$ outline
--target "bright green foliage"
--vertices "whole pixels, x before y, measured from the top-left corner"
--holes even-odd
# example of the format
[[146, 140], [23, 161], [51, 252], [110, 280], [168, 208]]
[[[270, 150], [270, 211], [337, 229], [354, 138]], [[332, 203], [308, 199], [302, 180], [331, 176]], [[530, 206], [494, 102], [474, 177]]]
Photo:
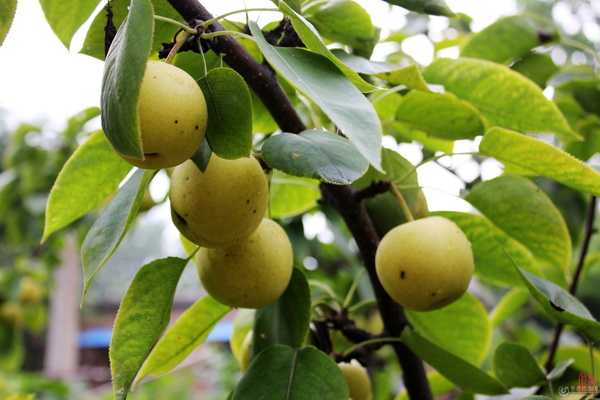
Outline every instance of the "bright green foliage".
[[470, 213], [450, 212], [435, 212], [434, 215], [442, 216], [455, 222], [467, 236], [471, 243], [475, 262], [475, 275], [480, 279], [501, 286], [510, 286], [522, 285], [520, 278], [514, 271], [511, 260], [505, 256], [505, 252], [509, 253], [514, 260], [524, 269], [536, 273], [542, 272], [530, 250], [524, 245], [493, 224], [488, 218]]
[[[364, 80], [355, 72], [338, 59], [325, 44], [319, 33], [309, 21], [288, 6], [284, 2], [280, 2], [280, 9], [287, 14], [290, 19], [295, 30], [299, 37], [308, 49], [327, 58], [334, 63], [355, 86], [363, 92], [371, 92], [377, 88]], [[265, 52], [264, 48], [261, 48], [261, 52]], [[267, 54], [263, 55], [268, 58]]]
[[279, 219], [299, 215], [313, 208], [321, 195], [318, 186], [318, 181], [310, 179], [303, 179], [288, 175], [275, 169], [271, 178], [269, 209], [268, 211], [271, 217]]
[[532, 49], [550, 42], [557, 40], [559, 35], [556, 27], [550, 26], [542, 20], [522, 15], [501, 18], [478, 33], [473, 35], [462, 48], [460, 56], [467, 57], [479, 58], [500, 63], [507, 63], [523, 56]]
[[82, 255], [82, 267], [84, 274], [84, 292], [87, 290], [94, 276], [108, 260], [114, 252], [123, 238], [129, 226], [135, 217], [149, 183], [156, 172], [151, 170], [146, 171], [138, 169], [127, 181], [96, 220], [90, 229], [82, 245], [81, 251]]
[[464, 390], [470, 392], [494, 395], [504, 394], [508, 393], [507, 389], [498, 381], [494, 378], [470, 363], [434, 344], [419, 334], [413, 328], [407, 327], [403, 330], [401, 338], [404, 343], [423, 360], [433, 367], [454, 384]]
[[524, 271], [519, 270], [521, 277], [527, 286], [533, 297], [552, 318], [558, 322], [571, 326], [582, 334], [589, 341], [593, 343], [600, 340], [600, 323], [596, 321], [587, 308], [575, 297], [555, 284]]
[[595, 195], [600, 195], [600, 174], [589, 166], [557, 148], [547, 143], [514, 132], [499, 128], [493, 128], [487, 132], [480, 145], [480, 151], [493, 157], [509, 166], [514, 165], [528, 172], [542, 175], [575, 189]]
[[204, 342], [208, 335], [223, 316], [229, 312], [231, 308], [221, 304], [209, 296], [205, 296], [189, 307], [165, 333], [156, 344], [148, 356], [141, 369], [136, 381], [140, 381], [147, 375], [158, 375], [166, 373], [181, 362], [197, 347]]
[[274, 136], [265, 142], [262, 149], [265, 162], [271, 166], [293, 176], [317, 179], [336, 184], [348, 184], [362, 176], [368, 167], [368, 163], [348, 140], [329, 132], [317, 131], [305, 131], [297, 135], [286, 133]]
[[142, 78], [144, 74], [151, 46], [153, 31], [153, 11], [150, 0], [133, 0], [127, 18], [117, 33], [106, 58], [102, 83], [101, 104], [103, 129], [112, 147], [121, 154], [135, 158], [143, 159], [137, 108], [137, 102], [140, 92]]
[[494, 355], [494, 370], [497, 378], [508, 388], [537, 386], [545, 383], [546, 379], [545, 375], [529, 350], [523, 346], [518, 344], [505, 342], [499, 345], [496, 349]]
[[400, 6], [412, 11], [434, 15], [453, 16], [453, 12], [449, 8], [444, 0], [384, 0], [389, 3]]
[[336, 42], [342, 43], [351, 47], [359, 47], [365, 42], [371, 40], [375, 32], [375, 28], [372, 23], [370, 14], [356, 2], [348, 0], [322, 1], [311, 6], [303, 11], [303, 15], [319, 32], [324, 37]]
[[[460, 100], [450, 93], [439, 94], [415, 90], [403, 97], [396, 112], [396, 121], [402, 122], [414, 129], [422, 130], [427, 134], [434, 137], [448, 140], [471, 139], [484, 133], [484, 125], [481, 114], [472, 106], [468, 103]], [[430, 118], [433, 113], [436, 118]]]
[[[71, 223], [97, 206], [115, 190], [131, 169], [131, 166], [117, 156], [110, 147], [102, 131], [97, 131], [87, 139], [85, 143], [74, 153], [64, 166], [55, 182], [49, 197], [46, 212], [46, 221], [42, 240], [46, 240], [51, 234]], [[73, 196], [74, 192], [78, 196]]]
[[247, 373], [241, 381], [233, 396], [233, 400], [245, 400], [261, 398], [265, 400], [348, 400], [348, 388], [344, 377], [334, 361], [322, 352], [310, 347], [295, 349], [281, 345], [275, 345], [264, 350], [253, 360]]
[[302, 347], [309, 327], [311, 312], [311, 302], [309, 286], [303, 272], [298, 269], [294, 268], [291, 280], [285, 292], [275, 303], [257, 310], [254, 318], [252, 350], [251, 354], [256, 355], [262, 350], [276, 344], [285, 345], [297, 348]]
[[467, 293], [447, 307], [426, 313], [411, 311], [407, 311], [407, 316], [411, 324], [423, 337], [447, 351], [474, 365], [480, 365], [487, 354], [491, 339], [492, 329], [484, 305], [475, 297]]
[[89, 17], [95, 9], [98, 4], [98, 0], [39, 0], [47, 20], [56, 35], [67, 48], [69, 48], [73, 35]]
[[0, 45], [2, 45], [9, 31], [13, 21], [16, 9], [17, 4], [17, 0], [6, 0], [0, 4]]
[[[107, 11], [103, 8], [95, 16], [85, 38], [83, 45], [80, 52], [101, 60], [105, 60], [106, 45], [106, 41], [104, 28], [107, 24]], [[166, 22], [156, 20], [154, 23], [154, 33], [152, 41], [152, 50], [156, 51], [162, 47], [162, 43], [173, 40], [173, 25]], [[112, 23], [117, 30], [120, 27], [126, 18], [129, 12], [130, 0], [111, 0]], [[152, 4], [155, 15], [166, 17], [183, 22], [183, 20], [180, 16], [166, 0], [152, 0]]]
[[279, 48], [271, 46], [263, 39], [256, 23], [250, 22], [250, 29], [256, 37], [261, 50], [273, 68], [286, 78], [290, 84], [320, 106], [323, 111], [353, 143], [357, 149], [373, 166], [380, 169], [381, 157], [381, 125], [373, 107], [367, 100], [328, 59], [312, 52], [294, 48]]
[[577, 134], [572, 131], [564, 117], [554, 103], [545, 98], [539, 87], [532, 82], [516, 72], [505, 66], [488, 61], [469, 58], [450, 59], [444, 58], [438, 58], [423, 70], [423, 75], [428, 82], [443, 85], [446, 91], [452, 92], [458, 97], [469, 102], [481, 112], [488, 119], [489, 124], [524, 132], [546, 133], [551, 132], [570, 139], [577, 138]]
[[[514, 175], [504, 175], [495, 179], [478, 184], [465, 198], [476, 208], [505, 233], [519, 242], [529, 249], [536, 258], [542, 269], [549, 276], [553, 276], [553, 269], [564, 271], [568, 266], [571, 260], [571, 241], [565, 221], [556, 207], [552, 202], [537, 186], [527, 179]], [[527, 225], [529, 229], [522, 229], [523, 223]]]
[[141, 268], [131, 284], [122, 302], [116, 318], [110, 348], [111, 368], [115, 398], [122, 400], [126, 398], [134, 379], [149, 353], [169, 322], [172, 303], [176, 287], [187, 260], [175, 258], [168, 258], [155, 261]]
[[212, 151], [222, 158], [233, 159], [249, 156], [252, 145], [252, 102], [249, 91], [242, 77], [231, 68], [216, 68], [210, 70], [206, 76], [198, 82], [205, 96], [208, 110], [209, 120], [206, 134], [206, 138]]

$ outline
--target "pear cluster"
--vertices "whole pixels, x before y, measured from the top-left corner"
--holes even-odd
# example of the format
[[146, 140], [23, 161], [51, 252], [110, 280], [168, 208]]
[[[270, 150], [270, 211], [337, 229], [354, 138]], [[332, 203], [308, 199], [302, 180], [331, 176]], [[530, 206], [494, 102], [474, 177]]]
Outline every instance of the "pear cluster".
[[[195, 79], [181, 69], [168, 63], [157, 61], [148, 61], [141, 84], [137, 110], [144, 159], [138, 159], [116, 153], [135, 167], [147, 169], [166, 169], [171, 178], [169, 196], [173, 223], [185, 238], [201, 247], [195, 258], [199, 276], [207, 292], [217, 300], [232, 307], [259, 308], [272, 303], [284, 292], [291, 278], [293, 266], [292, 246], [284, 230], [275, 222], [264, 218], [269, 198], [267, 179], [259, 162], [253, 156], [232, 160], [224, 159], [212, 153], [204, 172], [190, 159], [200, 147], [205, 137], [209, 117], [205, 98]], [[149, 208], [154, 204], [153, 199], [148, 198]]]

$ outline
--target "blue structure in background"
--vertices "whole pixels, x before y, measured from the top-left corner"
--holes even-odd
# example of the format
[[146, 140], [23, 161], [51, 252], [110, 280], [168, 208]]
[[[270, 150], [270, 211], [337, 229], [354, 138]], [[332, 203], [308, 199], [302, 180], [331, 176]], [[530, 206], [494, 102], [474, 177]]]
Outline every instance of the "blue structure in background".
[[[93, 328], [82, 331], [79, 335], [79, 344], [80, 348], [108, 348], [109, 346], [112, 335], [112, 328], [99, 327], [101, 328]], [[232, 323], [224, 321], [217, 324], [207, 337], [206, 342], [229, 342], [232, 335], [233, 329]]]

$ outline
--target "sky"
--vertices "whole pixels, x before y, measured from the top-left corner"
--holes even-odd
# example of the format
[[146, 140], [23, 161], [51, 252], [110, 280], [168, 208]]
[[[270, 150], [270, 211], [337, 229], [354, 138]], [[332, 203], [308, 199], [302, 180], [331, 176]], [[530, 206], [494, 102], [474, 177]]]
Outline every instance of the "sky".
[[[99, 105], [103, 62], [78, 52], [81, 47], [91, 19], [77, 32], [69, 49], [65, 48], [46, 23], [39, 2], [34, 0], [20, 0], [18, 6], [16, 16], [5, 42], [0, 48], [0, 109], [9, 128], [13, 128], [21, 122], [43, 121], [48, 128], [61, 129], [68, 118], [85, 108]], [[435, 186], [436, 190], [426, 191], [431, 209], [452, 209], [467, 211], [465, 203], [456, 197], [461, 185], [459, 180], [434, 165], [429, 165], [422, 168], [420, 183], [425, 186]], [[449, 7], [456, 12], [464, 12], [474, 18], [473, 30], [478, 31], [501, 16], [516, 13], [515, 0], [492, 1], [470, 0], [446, 0]], [[385, 1], [357, 0], [371, 15], [375, 25], [383, 28], [382, 37], [386, 37], [388, 28], [401, 26], [405, 11], [397, 6], [391, 9]], [[215, 15], [248, 7], [274, 7], [270, 0], [203, 0], [203, 4]], [[405, 41], [402, 49], [414, 56], [417, 61], [423, 64], [429, 63], [433, 56], [433, 47], [426, 38], [418, 36]], [[253, 14], [261, 21], [280, 18], [278, 13]], [[407, 147], [403, 155], [413, 162], [419, 162], [418, 154]], [[441, 17], [432, 17], [432, 23], [443, 29], [448, 19]], [[376, 49], [376, 56], [383, 57], [386, 48]], [[457, 151], [472, 151], [470, 147], [460, 148], [460, 143]], [[491, 174], [497, 173], [497, 166], [493, 165]], [[467, 169], [473, 166], [467, 162], [463, 167]]]

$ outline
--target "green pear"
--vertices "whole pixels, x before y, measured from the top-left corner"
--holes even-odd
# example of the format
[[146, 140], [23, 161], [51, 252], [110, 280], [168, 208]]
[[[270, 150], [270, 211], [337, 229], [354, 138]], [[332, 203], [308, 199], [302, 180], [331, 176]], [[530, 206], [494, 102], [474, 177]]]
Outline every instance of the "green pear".
[[173, 167], [182, 163], [193, 155], [204, 140], [208, 119], [206, 100], [198, 84], [187, 72], [173, 65], [160, 61], [148, 61], [142, 81], [137, 108], [144, 156], [143, 160], [123, 155], [117, 152], [121, 157], [134, 166], [146, 169], [157, 169]]
[[204, 174], [190, 159], [174, 169], [172, 176], [169, 196], [171, 204], [172, 220], [183, 236], [197, 245], [213, 248], [229, 246], [250, 236], [259, 226], [264, 216], [268, 202], [268, 183], [260, 165], [254, 157], [227, 160], [212, 154]]
[[273, 303], [281, 296], [287, 287], [291, 278], [293, 267], [293, 253], [291, 244], [285, 231], [275, 222], [269, 219], [263, 219], [257, 230], [249, 237], [229, 247], [214, 249], [202, 247], [196, 255], [196, 264], [200, 280], [205, 290], [214, 298], [221, 303], [232, 307], [249, 308], [260, 308]]
[[456, 300], [467, 290], [474, 271], [474, 261], [470, 242], [455, 223], [443, 217], [433, 216], [400, 225], [388, 232], [381, 241], [377, 250], [375, 259], [377, 275], [387, 293], [399, 304], [408, 309], [418, 311], [429, 311], [438, 309], [448, 305]]
[[348, 363], [342, 362], [337, 364], [344, 375], [348, 384], [350, 399], [353, 400], [372, 400], [372, 386], [370, 378], [366, 369], [359, 363], [355, 360], [352, 360]]

